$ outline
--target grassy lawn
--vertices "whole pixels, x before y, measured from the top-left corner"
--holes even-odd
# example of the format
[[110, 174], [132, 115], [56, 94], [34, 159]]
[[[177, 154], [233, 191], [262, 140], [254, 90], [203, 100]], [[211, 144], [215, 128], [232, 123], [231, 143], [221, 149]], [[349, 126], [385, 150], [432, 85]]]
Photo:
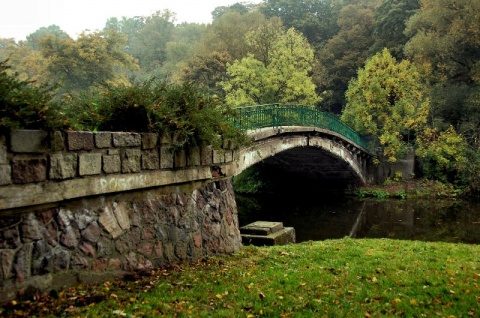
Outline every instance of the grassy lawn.
[[476, 245], [406, 241], [397, 241], [385, 239], [346, 239], [302, 243], [269, 248], [244, 247], [242, 251], [234, 255], [207, 258], [196, 263], [157, 271], [143, 275], [133, 275], [94, 286], [81, 286], [60, 292], [54, 297], [41, 297], [33, 301], [18, 301], [3, 308], [3, 315], [18, 315], [99, 317], [259, 317], [455, 317], [480, 317], [480, 246]]

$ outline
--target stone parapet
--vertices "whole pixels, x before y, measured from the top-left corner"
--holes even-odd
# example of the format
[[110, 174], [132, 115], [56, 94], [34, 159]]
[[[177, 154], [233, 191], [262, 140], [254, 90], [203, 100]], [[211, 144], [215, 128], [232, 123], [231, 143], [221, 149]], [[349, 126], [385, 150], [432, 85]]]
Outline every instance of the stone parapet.
[[[153, 133], [109, 132], [50, 132], [31, 130], [18, 130], [6, 135], [0, 135], [0, 215], [3, 211], [18, 208], [27, 208], [39, 204], [55, 203], [68, 198], [78, 198], [84, 195], [101, 195], [112, 191], [101, 182], [109, 179], [126, 180], [149, 179], [148, 174], [162, 177], [158, 180], [140, 185], [134, 182], [136, 188], [121, 187], [120, 192], [177, 183], [211, 179], [210, 166], [217, 163], [227, 164], [233, 160], [230, 149], [226, 157], [223, 150], [215, 151], [209, 146], [186, 149], [175, 149], [172, 144], [174, 140], [170, 135], [161, 135]], [[194, 169], [198, 173], [191, 173]]]

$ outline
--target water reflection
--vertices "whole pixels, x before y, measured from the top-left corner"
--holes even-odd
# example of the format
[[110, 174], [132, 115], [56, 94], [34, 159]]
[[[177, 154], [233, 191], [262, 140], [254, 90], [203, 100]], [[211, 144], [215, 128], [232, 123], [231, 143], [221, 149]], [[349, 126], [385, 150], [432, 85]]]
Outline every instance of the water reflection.
[[387, 238], [430, 241], [460, 242], [480, 244], [480, 203], [458, 202], [439, 200], [422, 200], [412, 201], [390, 200], [386, 201], [360, 200], [353, 198], [347, 198], [338, 194], [334, 194], [327, 197], [317, 197], [310, 195], [303, 197], [297, 194], [294, 198], [286, 195], [272, 196], [236, 196], [239, 213], [240, 226], [256, 221], [282, 221], [284, 225], [295, 228], [298, 242], [310, 240], [322, 240], [348, 236], [360, 238]]

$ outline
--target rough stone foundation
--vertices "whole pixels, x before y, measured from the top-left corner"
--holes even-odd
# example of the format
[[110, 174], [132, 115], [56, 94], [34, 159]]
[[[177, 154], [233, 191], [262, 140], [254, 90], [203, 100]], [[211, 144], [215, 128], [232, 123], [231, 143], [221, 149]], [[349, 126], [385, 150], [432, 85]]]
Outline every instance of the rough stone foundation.
[[231, 180], [221, 180], [200, 186], [195, 183], [173, 187], [167, 187], [64, 202], [58, 206], [0, 218], [0, 303], [14, 299], [19, 292], [44, 292], [79, 283], [85, 283], [117, 276], [129, 271], [146, 270], [165, 265], [198, 259], [210, 254], [235, 252], [241, 248], [237, 211]]

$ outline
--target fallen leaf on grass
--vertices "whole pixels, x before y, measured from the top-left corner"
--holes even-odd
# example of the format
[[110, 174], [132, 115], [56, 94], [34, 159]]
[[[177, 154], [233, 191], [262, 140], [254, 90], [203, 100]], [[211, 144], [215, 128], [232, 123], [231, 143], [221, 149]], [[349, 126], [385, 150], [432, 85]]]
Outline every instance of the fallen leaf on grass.
[[121, 316], [125, 316], [127, 315], [124, 311], [120, 310], [114, 310], [113, 313], [114, 315]]

